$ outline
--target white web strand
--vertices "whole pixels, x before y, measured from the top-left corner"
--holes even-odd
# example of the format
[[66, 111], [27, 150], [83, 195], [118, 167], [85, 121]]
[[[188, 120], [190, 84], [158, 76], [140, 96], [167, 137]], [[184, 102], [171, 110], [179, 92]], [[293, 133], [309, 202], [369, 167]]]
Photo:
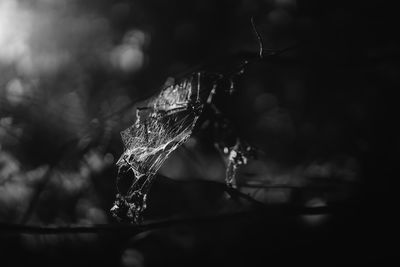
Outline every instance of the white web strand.
[[[113, 214], [118, 217], [126, 216], [131, 220], [138, 222], [143, 211], [146, 207], [146, 201], [147, 193], [152, 183], [157, 172], [169, 155], [189, 138], [201, 112], [202, 107], [199, 103], [198, 97], [200, 88], [200, 74], [197, 74], [197, 79], [194, 83], [192, 78], [184, 81], [176, 85], [165, 88], [153, 102], [149, 108], [138, 110], [136, 123], [121, 133], [122, 139], [126, 149], [117, 163], [120, 173], [132, 170], [134, 175], [132, 183], [126, 195], [118, 194], [116, 203], [112, 209]], [[194, 87], [196, 92], [192, 93]], [[196, 86], [191, 85], [197, 82]]]

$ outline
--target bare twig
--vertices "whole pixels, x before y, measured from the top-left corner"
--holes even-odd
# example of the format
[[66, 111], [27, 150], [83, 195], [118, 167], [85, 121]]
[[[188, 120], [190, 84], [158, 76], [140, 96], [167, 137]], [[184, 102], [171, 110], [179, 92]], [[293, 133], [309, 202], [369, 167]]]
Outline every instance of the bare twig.
[[122, 233], [135, 235], [139, 233], [151, 230], [158, 229], [184, 224], [195, 225], [200, 224], [220, 222], [226, 221], [230, 222], [234, 219], [243, 219], [254, 218], [250, 216], [258, 217], [267, 215], [272, 216], [287, 216], [310, 215], [328, 214], [348, 212], [354, 210], [356, 206], [348, 204], [349, 205], [336, 205], [317, 207], [304, 207], [282, 206], [273, 206], [267, 207], [265, 206], [263, 210], [254, 210], [230, 213], [184, 218], [176, 218], [144, 223], [139, 225], [131, 224], [112, 224], [85, 226], [48, 227], [34, 226], [15, 224], [0, 223], [0, 234], [43, 234], [47, 235], [62, 234], [80, 234], [84, 233], [95, 234], [107, 234]]
[[257, 29], [255, 24], [254, 21], [254, 17], [251, 17], [251, 22], [253, 29], [256, 34], [259, 44], [259, 56], [262, 60], [263, 56], [263, 41], [261, 36]]

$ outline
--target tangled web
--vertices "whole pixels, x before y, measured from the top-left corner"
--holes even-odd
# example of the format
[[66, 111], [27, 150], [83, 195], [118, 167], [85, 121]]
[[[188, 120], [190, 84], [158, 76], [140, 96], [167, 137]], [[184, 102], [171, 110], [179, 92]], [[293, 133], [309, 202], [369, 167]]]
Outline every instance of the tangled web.
[[[133, 125], [121, 133], [125, 149], [117, 163], [119, 169], [117, 181], [118, 193], [114, 205], [111, 210], [113, 216], [120, 220], [127, 219], [135, 223], [140, 223], [143, 212], [146, 208], [147, 195], [157, 172], [169, 155], [190, 137], [197, 122], [202, 113], [207, 113], [209, 118], [204, 121], [204, 125], [212, 125], [214, 132], [214, 142], [217, 149], [226, 163], [226, 175], [225, 180], [228, 187], [236, 187], [236, 174], [239, 167], [246, 164], [253, 155], [254, 149], [239, 138], [234, 128], [217, 107], [214, 98], [217, 94], [217, 87], [219, 83], [225, 85], [220, 75], [214, 75], [195, 72], [181, 82], [166, 86], [157, 97], [150, 102], [147, 107], [137, 109], [137, 118]], [[122, 193], [118, 185], [125, 176], [129, 182], [129, 189]], [[229, 90], [221, 93], [232, 95], [232, 78], [231, 76]], [[200, 90], [201, 83], [204, 89]], [[222, 95], [223, 101], [226, 95]], [[228, 140], [236, 140], [231, 142]]]
[[128, 175], [133, 178], [131, 185], [126, 193], [121, 193], [118, 188], [117, 198], [111, 210], [112, 214], [119, 219], [127, 218], [136, 223], [140, 222], [142, 213], [146, 208], [146, 202], [147, 194], [154, 179], [156, 173], [170, 154], [187, 140], [190, 136], [203, 108], [199, 98], [200, 88], [200, 73], [197, 73], [189, 78], [177, 84], [166, 87], [154, 100], [149, 103], [148, 107], [138, 109], [136, 123], [121, 133], [122, 139], [125, 147], [125, 151], [117, 162], [117, 166], [119, 167], [118, 180], [124, 175]]

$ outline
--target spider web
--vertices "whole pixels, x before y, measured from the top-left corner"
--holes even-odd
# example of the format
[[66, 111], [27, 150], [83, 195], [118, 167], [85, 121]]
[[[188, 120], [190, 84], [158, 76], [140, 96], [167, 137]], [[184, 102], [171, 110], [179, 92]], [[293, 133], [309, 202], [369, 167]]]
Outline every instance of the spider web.
[[166, 87], [148, 106], [137, 110], [137, 118], [135, 124], [122, 132], [121, 134], [125, 149], [117, 163], [119, 169], [118, 180], [123, 175], [129, 174], [133, 178], [132, 182], [126, 194], [119, 192], [113, 208], [111, 210], [114, 216], [120, 219], [126, 218], [137, 223], [140, 221], [142, 212], [146, 209], [146, 198], [156, 173], [170, 154], [181, 145], [190, 137], [198, 119], [202, 111], [202, 106], [199, 99], [200, 81], [200, 72], [190, 78], [185, 80], [180, 83]]

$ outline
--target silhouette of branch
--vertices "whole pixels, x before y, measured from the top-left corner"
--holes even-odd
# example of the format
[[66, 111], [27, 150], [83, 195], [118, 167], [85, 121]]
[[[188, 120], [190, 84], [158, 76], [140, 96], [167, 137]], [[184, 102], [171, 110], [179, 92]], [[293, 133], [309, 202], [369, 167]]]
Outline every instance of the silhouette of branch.
[[148, 222], [136, 225], [134, 224], [109, 224], [86, 226], [45, 227], [16, 224], [0, 223], [0, 234], [43, 234], [47, 235], [62, 234], [83, 234], [81, 233], [94, 234], [106, 233], [110, 234], [121, 233], [135, 235], [149, 230], [160, 229], [181, 224], [188, 225], [194, 225], [228, 221], [235, 219], [246, 219], [264, 216], [289, 216], [310, 215], [333, 214], [350, 212], [357, 208], [357, 205], [346, 204], [348, 205], [335, 205], [316, 207], [273, 206], [266, 206], [262, 209], [243, 211], [232, 213], [218, 214], [203, 216], [180, 218], [174, 218]]
[[262, 58], [263, 58], [263, 41], [261, 36], [256, 27], [256, 26], [254, 22], [254, 17], [251, 17], [251, 22], [254, 32], [255, 32], [259, 42], [259, 57]]

